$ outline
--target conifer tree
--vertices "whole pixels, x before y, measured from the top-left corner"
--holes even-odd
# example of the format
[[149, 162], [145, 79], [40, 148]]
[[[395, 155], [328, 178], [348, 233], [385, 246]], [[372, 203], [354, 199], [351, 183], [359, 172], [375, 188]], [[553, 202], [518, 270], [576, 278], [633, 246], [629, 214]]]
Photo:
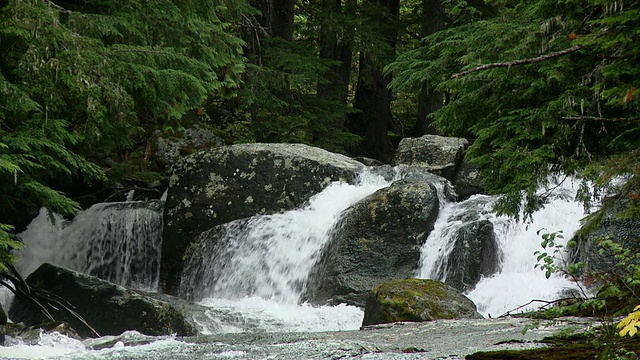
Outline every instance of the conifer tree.
[[[424, 38], [424, 45], [402, 55], [387, 70], [394, 74], [393, 89], [414, 89], [425, 83], [437, 84], [434, 89], [451, 93], [450, 102], [434, 113], [437, 127], [446, 134], [469, 137], [474, 141], [467, 156], [483, 170], [483, 179], [490, 192], [504, 194], [498, 205], [499, 211], [517, 216], [522, 209], [528, 215], [544, 203], [544, 196], [537, 196], [538, 187], [547, 184], [551, 176], [560, 174], [599, 175], [602, 185], [615, 174], [629, 174], [637, 177], [639, 116], [637, 85], [639, 47], [635, 39], [640, 21], [639, 1], [611, 2], [594, 0], [554, 2], [540, 0], [536, 1], [495, 1], [497, 13], [491, 17], [459, 24]], [[523, 197], [527, 199], [525, 209], [521, 207]]]
[[11, 234], [12, 228], [6, 224], [12, 213], [30, 207], [44, 206], [63, 215], [72, 215], [79, 209], [77, 204], [55, 188], [61, 184], [73, 181], [101, 181], [106, 175], [97, 163], [97, 154], [107, 154], [129, 146], [131, 132], [179, 127], [183, 115], [189, 110], [199, 108], [208, 96], [220, 96], [237, 86], [244, 67], [242, 41], [228, 30], [238, 2], [192, 0], [186, 1], [161, 0], [116, 2], [110, 1], [56, 1], [12, 0], [0, 7], [0, 271], [10, 258], [9, 249], [18, 246]]

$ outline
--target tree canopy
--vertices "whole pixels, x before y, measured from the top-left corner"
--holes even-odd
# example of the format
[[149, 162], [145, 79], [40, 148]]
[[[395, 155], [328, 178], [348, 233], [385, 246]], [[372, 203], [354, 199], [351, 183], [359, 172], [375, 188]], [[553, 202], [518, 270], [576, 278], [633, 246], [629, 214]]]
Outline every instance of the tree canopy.
[[[19, 243], [13, 236], [14, 212], [42, 207], [71, 216], [80, 206], [63, 192], [72, 184], [102, 182], [117, 175], [113, 164], [135, 161], [139, 170], [153, 170], [150, 154], [155, 133], [175, 132], [191, 121], [215, 129], [229, 143], [258, 141], [307, 143], [350, 155], [363, 155], [389, 160], [400, 137], [435, 133], [468, 138], [472, 143], [466, 159], [480, 167], [488, 192], [503, 194], [498, 210], [514, 215], [527, 215], [545, 202], [535, 191], [553, 176], [578, 175], [603, 187], [617, 175], [637, 181], [640, 126], [638, 80], [640, 48], [640, 2], [592, 0], [534, 1], [502, 0], [261, 0], [163, 0], [118, 2], [102, 0], [0, 0], [0, 271]], [[592, 193], [586, 185], [581, 196], [588, 203]]]
[[[185, 113], [200, 106], [212, 94], [223, 95], [227, 89], [237, 88], [244, 66], [242, 51], [243, 41], [231, 31], [232, 25], [223, 19], [233, 11], [221, 1], [129, 1], [124, 3], [109, 1], [67, 1], [17, 0], [0, 3], [0, 149], [0, 223], [5, 222], [12, 212], [31, 206], [44, 206], [63, 215], [73, 215], [79, 206], [55, 187], [68, 182], [103, 180], [106, 169], [100, 166], [99, 157], [132, 146], [137, 132], [176, 126]], [[10, 225], [0, 225], [1, 267], [9, 255], [5, 251], [17, 244], [10, 238]]]
[[[410, 91], [426, 85], [432, 91], [441, 91], [449, 94], [446, 103], [432, 115], [436, 125], [443, 133], [471, 138], [473, 142], [468, 152], [468, 159], [482, 169], [483, 180], [490, 192], [504, 194], [498, 208], [505, 213], [519, 215], [522, 197], [526, 198], [525, 213], [531, 213], [545, 201], [535, 194], [540, 185], [547, 185], [552, 175], [579, 175], [595, 181], [597, 185], [604, 185], [615, 175], [638, 175], [640, 117], [637, 93], [640, 49], [638, 42], [640, 10], [638, 1], [542, 1], [492, 1], [498, 12], [459, 24], [452, 23], [448, 28], [424, 38], [420, 46], [401, 55], [387, 70], [395, 76], [392, 85], [395, 89]], [[582, 194], [590, 195], [586, 186]]]

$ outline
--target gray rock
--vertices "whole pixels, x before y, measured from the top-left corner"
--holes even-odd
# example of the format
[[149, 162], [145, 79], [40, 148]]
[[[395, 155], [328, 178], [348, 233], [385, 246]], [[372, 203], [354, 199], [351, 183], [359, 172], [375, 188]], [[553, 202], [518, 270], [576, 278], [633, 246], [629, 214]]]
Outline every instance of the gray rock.
[[161, 283], [166, 293], [175, 293], [185, 249], [203, 232], [215, 226], [235, 220], [261, 214], [270, 214], [296, 208], [334, 181], [353, 182], [364, 165], [345, 156], [301, 144], [242, 144], [216, 149], [205, 150], [187, 157], [174, 166], [165, 207], [165, 220], [161, 272]]
[[455, 178], [456, 172], [463, 157], [465, 147], [468, 145], [468, 141], [462, 138], [444, 137], [436, 135], [426, 135], [419, 138], [403, 138], [391, 163], [398, 165], [402, 164], [423, 166], [435, 174], [442, 176], [451, 181]]
[[[601, 247], [598, 241], [604, 239], [610, 239], [628, 249], [632, 255], [640, 252], [640, 218], [636, 216], [624, 216], [635, 200], [637, 206], [637, 197], [640, 193], [640, 184], [638, 180], [631, 179], [617, 191], [616, 195], [610, 196], [604, 200], [600, 211], [594, 214], [585, 223], [574, 239], [578, 245], [570, 250], [571, 261], [575, 263], [580, 262], [584, 263], [584, 267], [581, 272], [587, 283], [602, 277], [607, 281], [623, 279], [627, 277], [624, 270], [618, 266], [618, 261], [610, 249]], [[636, 258], [635, 265], [640, 264]], [[603, 285], [595, 283], [591, 285]]]
[[464, 319], [483, 318], [477, 311], [474, 303], [456, 290], [441, 282], [428, 279], [404, 279], [385, 282], [373, 289], [370, 293], [367, 300], [363, 322], [363, 326], [403, 321], [419, 322], [443, 319]]
[[165, 166], [167, 170], [170, 170], [170, 166], [186, 155], [191, 154], [198, 150], [205, 148], [220, 147], [225, 145], [224, 141], [209, 130], [196, 125], [187, 129], [182, 132], [181, 136], [168, 138], [169, 137], [158, 137], [156, 143], [155, 159], [160, 165]]
[[[25, 279], [30, 286], [40, 288], [66, 299], [75, 307], [75, 311], [81, 316], [101, 335], [117, 335], [127, 330], [135, 330], [148, 335], [165, 335], [176, 334], [182, 336], [196, 335], [198, 332], [190, 314], [181, 313], [178, 307], [168, 302], [168, 296], [164, 296], [164, 300], [159, 300], [146, 295], [145, 293], [131, 290], [100, 279], [50, 264], [44, 264]], [[29, 326], [42, 323], [46, 320], [37, 310], [17, 298], [11, 307], [9, 315], [14, 322], [22, 322]], [[66, 311], [48, 309], [54, 318], [69, 323], [81, 336], [88, 337], [92, 335], [88, 328]], [[180, 299], [173, 298], [173, 303], [181, 303]]]
[[463, 160], [461, 163], [453, 181], [453, 185], [458, 195], [462, 200], [476, 194], [480, 194], [484, 192], [484, 186], [480, 180], [480, 170], [476, 167]]
[[497, 243], [493, 225], [489, 220], [480, 220], [464, 224], [456, 232], [456, 239], [453, 250], [449, 255], [446, 268], [447, 270], [446, 283], [459, 291], [468, 291], [472, 289], [483, 276], [488, 276], [494, 274], [498, 269], [499, 255]]
[[439, 202], [435, 188], [432, 184], [405, 179], [394, 182], [390, 187], [380, 190], [352, 206], [345, 215], [320, 260], [309, 290], [309, 298], [314, 303], [346, 303], [360, 306], [364, 306], [366, 294], [374, 287], [386, 280], [409, 277], [413, 275], [418, 266], [420, 255], [420, 247], [432, 229], [438, 212]]
[[0, 304], [0, 325], [4, 325], [7, 324], [8, 319], [6, 314], [2, 306], [2, 304]]

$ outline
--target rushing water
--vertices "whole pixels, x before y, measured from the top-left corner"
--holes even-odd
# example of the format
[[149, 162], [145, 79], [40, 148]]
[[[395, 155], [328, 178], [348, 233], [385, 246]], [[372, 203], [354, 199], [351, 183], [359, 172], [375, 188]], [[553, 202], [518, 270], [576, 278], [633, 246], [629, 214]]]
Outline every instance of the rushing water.
[[80, 213], [69, 223], [55, 214], [51, 215], [43, 208], [26, 230], [19, 235], [25, 243], [25, 249], [19, 253], [18, 270], [25, 275], [30, 273], [43, 263], [47, 262], [99, 277], [123, 286], [144, 290], [157, 290], [163, 224], [162, 215], [163, 203], [159, 201], [141, 202], [99, 203]]
[[[358, 329], [364, 312], [353, 306], [315, 307], [299, 302], [313, 267], [345, 209], [375, 191], [390, 184], [380, 176], [364, 173], [357, 184], [334, 183], [308, 201], [302, 208], [282, 213], [239, 220], [217, 227], [202, 235], [187, 264], [180, 289], [181, 294], [209, 308], [206, 318], [198, 320], [202, 334], [336, 331]], [[531, 223], [515, 223], [510, 219], [495, 216], [491, 211], [494, 198], [480, 194], [460, 203], [447, 201], [445, 183], [437, 185], [442, 206], [435, 227], [423, 247], [419, 277], [447, 279], [447, 262], [456, 230], [468, 220], [488, 220], [493, 223], [499, 248], [500, 268], [495, 275], [482, 279], [468, 295], [483, 314], [497, 316], [533, 299], [554, 299], [565, 289], [575, 286], [556, 274], [547, 281], [543, 272], [535, 268], [534, 251], [541, 250], [538, 230], [563, 231], [566, 240], [577, 230], [584, 214], [581, 206], [573, 201], [574, 184], [568, 181], [559, 187], [557, 196], [542, 210], [534, 214]], [[162, 203], [125, 202], [117, 204], [99, 204], [80, 214], [70, 223], [58, 218], [52, 223], [44, 210], [22, 236], [28, 244], [18, 265], [24, 274], [46, 261], [95, 275], [129, 287], [153, 289], [157, 284], [162, 224]], [[102, 350], [94, 349], [89, 340], [81, 342], [55, 334], [43, 335], [38, 343], [27, 344], [9, 338], [9, 348], [0, 348], [0, 357], [23, 358], [65, 358], [71, 354], [88, 358], [109, 358], [126, 350], [120, 341]], [[153, 357], [169, 348], [189, 350], [193, 346], [170, 337], [152, 338], [133, 332], [122, 336], [142, 339], [136, 350]], [[246, 350], [224, 349], [211, 354], [211, 358], [244, 358]], [[395, 176], [404, 176], [401, 169]]]
[[[433, 278], [445, 281], [447, 276], [446, 260], [453, 247], [455, 233], [464, 223], [463, 218], [470, 213], [475, 214], [472, 220], [488, 220], [493, 223], [500, 254], [499, 271], [492, 276], [482, 279], [467, 295], [476, 305], [479, 312], [486, 316], [499, 316], [535, 300], [547, 301], [556, 299], [569, 289], [574, 289], [578, 286], [559, 274], [553, 274], [548, 280], [540, 269], [534, 268], [537, 262], [534, 253], [543, 250], [541, 246], [541, 233], [562, 231], [563, 239], [558, 239], [558, 245], [566, 246], [567, 242], [580, 227], [580, 220], [586, 215], [582, 206], [574, 200], [578, 184], [566, 179], [555, 190], [548, 204], [542, 209], [534, 213], [530, 221], [517, 222], [505, 217], [498, 217], [490, 211], [495, 201], [495, 197], [476, 195], [465, 201], [457, 203], [449, 203], [444, 206], [434, 228], [422, 248], [421, 266], [418, 276], [422, 278]], [[517, 311], [530, 310], [543, 303], [534, 303]]]
[[238, 220], [203, 234], [194, 255], [189, 260], [181, 277], [180, 293], [190, 298], [194, 290], [199, 292], [194, 296], [198, 299], [207, 298], [214, 294], [217, 298], [234, 299], [253, 296], [288, 304], [298, 304], [308, 277], [325, 244], [330, 240], [331, 234], [343, 211], [354, 203], [377, 190], [390, 184], [377, 175], [368, 174], [361, 177], [357, 185], [335, 182], [309, 200], [308, 204], [302, 208], [278, 214], [254, 217], [248, 220]]

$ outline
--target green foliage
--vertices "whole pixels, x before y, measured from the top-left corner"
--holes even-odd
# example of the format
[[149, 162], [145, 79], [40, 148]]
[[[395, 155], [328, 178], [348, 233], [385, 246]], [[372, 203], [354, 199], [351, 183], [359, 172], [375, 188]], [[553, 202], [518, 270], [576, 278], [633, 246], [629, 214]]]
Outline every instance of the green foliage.
[[[63, 215], [73, 215], [79, 205], [54, 188], [60, 185], [80, 181], [104, 181], [104, 171], [93, 161], [100, 160], [99, 154], [109, 154], [138, 145], [130, 136], [141, 127], [150, 134], [154, 129], [179, 128], [185, 113], [200, 106], [210, 96], [227, 96], [231, 90], [237, 87], [244, 69], [241, 39], [229, 33], [230, 25], [221, 16], [232, 16], [236, 8], [221, 1], [173, 1], [167, 0], [115, 2], [104, 1], [74, 2], [66, 9], [52, 1], [12, 0], [0, 9], [0, 224], [6, 221], [8, 214], [28, 206], [44, 206]], [[17, 246], [10, 238], [10, 228], [2, 224], [0, 247], [5, 250]], [[1, 257], [0, 266], [10, 259]]]
[[304, 143], [321, 147], [331, 151], [345, 153], [352, 148], [359, 138], [338, 125], [343, 122], [352, 109], [338, 99], [329, 99], [318, 96], [318, 85], [328, 83], [327, 78], [338, 61], [318, 58], [318, 30], [321, 20], [334, 22], [337, 28], [339, 23], [344, 26], [350, 25], [352, 19], [343, 14], [337, 14], [335, 18], [327, 19], [316, 13], [306, 16], [299, 16], [295, 39], [287, 40], [274, 36], [257, 33], [255, 37], [263, 37], [252, 53], [247, 54], [249, 60], [245, 81], [238, 92], [237, 97], [227, 102], [225, 106], [233, 110], [225, 119], [229, 124], [226, 128], [241, 133], [235, 142], [250, 142], [255, 141], [268, 142]]
[[4, 224], [0, 224], [0, 274], [4, 273], [8, 271], [6, 264], [12, 263], [15, 259], [13, 254], [13, 250], [19, 249], [22, 247], [22, 243], [18, 240], [11, 233], [14, 227]]
[[[474, 139], [467, 155], [471, 162], [479, 166], [488, 191], [504, 195], [496, 206], [498, 212], [517, 216], [527, 215], [544, 205], [545, 198], [536, 192], [540, 187], [549, 185], [551, 177], [559, 174], [598, 177], [603, 186], [616, 174], [637, 174], [640, 123], [638, 97], [633, 83], [638, 79], [640, 47], [634, 40], [640, 21], [637, 1], [625, 2], [623, 6], [609, 6], [610, 2], [569, 0], [560, 3], [540, 0], [535, 2], [513, 1], [496, 2], [497, 13], [493, 16], [452, 27], [423, 39], [423, 45], [400, 56], [386, 69], [395, 76], [391, 86], [399, 90], [417, 89], [424, 85], [449, 94], [449, 102], [433, 115], [437, 126], [446, 134], [469, 137]], [[575, 46], [579, 48], [538, 61], [529, 61], [538, 57], [568, 50]], [[482, 64], [500, 64], [480, 70], [473, 69]], [[626, 160], [614, 166], [614, 157]], [[465, 69], [471, 72], [459, 76]]]

